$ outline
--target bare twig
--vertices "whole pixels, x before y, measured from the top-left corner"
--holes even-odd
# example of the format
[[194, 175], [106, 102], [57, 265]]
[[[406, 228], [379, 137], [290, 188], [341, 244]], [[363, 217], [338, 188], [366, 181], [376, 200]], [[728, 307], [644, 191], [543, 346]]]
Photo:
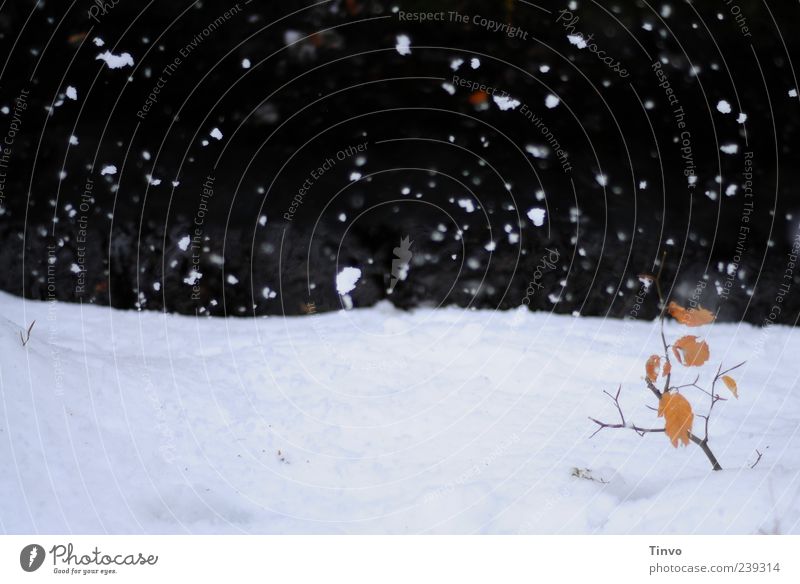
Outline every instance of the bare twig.
[[630, 424], [626, 423], [624, 415], [619, 402], [619, 398], [621, 390], [621, 385], [620, 385], [615, 395], [613, 395], [606, 391], [603, 392], [613, 400], [620, 417], [621, 423], [617, 424], [603, 422], [591, 417], [588, 418], [598, 425], [598, 429], [589, 437], [591, 438], [604, 429], [614, 429], [627, 428], [633, 430], [642, 436], [646, 433], [664, 432], [665, 428], [644, 428], [634, 424]]
[[701, 449], [707, 457], [712, 465], [712, 470], [717, 471], [722, 470], [722, 468], [715, 456], [708, 446], [708, 442], [707, 438], [702, 440], [695, 435], [689, 431], [689, 437], [691, 441], [701, 448]]
[[757, 457], [755, 461], [750, 467], [752, 469], [756, 467], [762, 458], [763, 457], [763, 453], [756, 449], [756, 451]]
[[608, 481], [601, 477], [595, 477], [592, 473], [591, 469], [581, 469], [576, 467], [572, 469], [571, 476], [582, 479], [600, 483], [601, 484], [608, 484]]
[[659, 317], [660, 325], [660, 336], [661, 336], [665, 359], [667, 366], [668, 373], [666, 377], [663, 392], [667, 392], [670, 386], [671, 374], [671, 362], [669, 356], [669, 346], [666, 340], [664, 329], [665, 314], [667, 307], [661, 286], [661, 277], [665, 264], [667, 254], [666, 249], [662, 255], [661, 263], [655, 279], [656, 288], [659, 299], [660, 311]]
[[22, 331], [19, 332], [21, 341], [24, 348], [30, 340], [32, 330], [36, 322], [35, 319], [27, 329], [24, 336]]

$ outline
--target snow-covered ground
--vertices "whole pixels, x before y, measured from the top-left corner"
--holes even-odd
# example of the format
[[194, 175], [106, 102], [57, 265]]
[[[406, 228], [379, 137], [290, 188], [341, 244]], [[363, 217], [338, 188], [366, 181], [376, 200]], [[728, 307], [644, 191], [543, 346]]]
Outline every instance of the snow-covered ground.
[[[800, 336], [790, 328], [715, 325], [704, 331], [713, 351], [710, 363], [699, 370], [708, 379], [721, 359], [727, 366], [748, 360], [736, 373], [741, 398], [719, 403], [711, 420], [712, 445], [725, 471], [713, 473], [698, 447], [673, 449], [663, 434], [640, 436], [629, 430], [605, 430], [590, 439], [595, 427], [586, 416], [616, 421], [614, 405], [601, 391], [623, 386], [622, 403], [629, 420], [652, 428], [664, 423], [647, 406], [657, 405], [642, 383], [645, 359], [661, 346], [654, 323], [557, 316], [544, 313], [473, 311], [451, 308], [403, 313], [388, 306], [295, 318], [213, 319], [118, 311], [97, 307], [25, 301], [1, 294], [0, 305], [0, 532], [218, 533], [800, 533], [800, 392], [798, 388]], [[698, 414], [705, 411], [707, 398], [695, 390], [685, 390]], [[27, 347], [20, 342], [19, 329], [36, 319]], [[666, 327], [669, 335], [686, 332], [674, 322]], [[757, 449], [764, 456], [753, 470]]]

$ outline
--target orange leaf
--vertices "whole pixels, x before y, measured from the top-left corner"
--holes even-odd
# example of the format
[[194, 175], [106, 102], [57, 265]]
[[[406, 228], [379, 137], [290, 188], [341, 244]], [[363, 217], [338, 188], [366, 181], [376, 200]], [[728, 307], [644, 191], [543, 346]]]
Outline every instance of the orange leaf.
[[663, 368], [662, 375], [665, 377], [671, 374], [671, 362], [667, 361], [666, 361]]
[[734, 396], [738, 399], [738, 387], [736, 381], [731, 377], [727, 375], [720, 377], [724, 383]]
[[709, 347], [705, 341], [698, 341], [698, 337], [689, 335], [681, 338], [673, 344], [672, 349], [678, 361], [683, 365], [688, 367], [693, 366], [698, 367], [703, 365], [710, 357]]
[[665, 417], [665, 431], [674, 447], [678, 447], [680, 441], [687, 446], [690, 440], [689, 435], [693, 422], [693, 412], [690, 404], [681, 394], [675, 393], [664, 393], [660, 400], [658, 411], [658, 417]]
[[660, 363], [661, 358], [657, 355], [651, 355], [648, 359], [646, 363], [646, 376], [649, 381], [655, 383], [659, 375]]
[[476, 106], [484, 104], [488, 101], [488, 95], [485, 91], [479, 90], [472, 93], [469, 97], [469, 101], [471, 104]]
[[705, 325], [714, 321], [714, 314], [708, 310], [701, 307], [694, 309], [685, 309], [673, 301], [669, 303], [668, 308], [669, 314], [680, 323], [690, 327], [696, 327]]

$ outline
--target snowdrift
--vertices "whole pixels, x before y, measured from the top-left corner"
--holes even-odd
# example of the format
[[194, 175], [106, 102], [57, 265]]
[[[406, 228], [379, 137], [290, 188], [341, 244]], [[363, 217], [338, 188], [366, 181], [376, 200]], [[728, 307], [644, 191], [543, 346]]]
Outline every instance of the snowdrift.
[[[643, 387], [644, 363], [660, 344], [656, 323], [559, 316], [544, 313], [473, 311], [450, 308], [401, 312], [385, 304], [369, 309], [290, 318], [218, 319], [118, 311], [100, 307], [26, 301], [3, 294], [0, 301], [0, 526], [5, 533], [649, 533], [713, 534], [800, 533], [800, 400], [796, 360], [800, 343], [793, 328], [724, 324], [708, 327], [711, 361], [699, 372], [713, 375], [718, 364], [748, 363], [736, 373], [741, 397], [717, 404], [711, 422], [712, 445], [725, 470], [713, 473], [698, 447], [673, 449], [664, 435], [609, 429], [596, 435], [588, 416], [614, 419], [617, 410], [602, 392], [622, 386], [621, 400], [631, 421], [657, 428], [653, 396]], [[23, 348], [19, 333], [35, 319], [29, 342]], [[685, 393], [703, 413], [703, 395]]]

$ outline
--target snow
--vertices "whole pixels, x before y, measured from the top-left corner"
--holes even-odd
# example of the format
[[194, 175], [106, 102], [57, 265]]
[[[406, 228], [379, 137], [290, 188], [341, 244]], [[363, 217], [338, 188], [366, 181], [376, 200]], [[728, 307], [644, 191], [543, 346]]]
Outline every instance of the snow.
[[125, 52], [119, 55], [114, 55], [109, 51], [97, 55], [95, 60], [103, 60], [109, 69], [115, 69], [127, 66], [133, 66], [134, 62], [132, 57], [129, 53]]
[[242, 68], [247, 69], [249, 69], [251, 66], [251, 62], [249, 59], [245, 58], [241, 61], [241, 64]]
[[720, 113], [727, 114], [731, 113], [732, 109], [730, 103], [725, 100], [720, 100], [717, 104], [717, 109]]
[[546, 95], [545, 103], [546, 107], [550, 109], [557, 107], [561, 100], [556, 96], [552, 94]]
[[742, 124], [744, 124], [746, 121], [748, 116], [747, 115], [747, 114], [742, 112], [742, 113], [739, 114], [737, 118], [737, 123]]
[[104, 166], [103, 166], [100, 172], [101, 176], [106, 175], [115, 175], [117, 172], [117, 167], [114, 165], [106, 165]]
[[468, 199], [464, 198], [465, 199], [459, 199], [458, 202], [459, 207], [463, 208], [467, 213], [471, 213], [475, 211], [475, 206], [472, 199]]
[[544, 225], [546, 213], [545, 209], [539, 208], [531, 208], [527, 213], [528, 218], [532, 221], [535, 226], [540, 227]]
[[578, 34], [572, 35], [567, 35], [569, 42], [574, 45], [579, 49], [586, 48], [587, 44], [582, 35]]
[[[32, 302], [0, 293], [0, 458], [0, 516], [7, 533], [456, 533], [703, 534], [800, 533], [800, 448], [797, 355], [800, 346], [795, 329], [775, 325], [765, 330], [742, 324], [713, 325], [705, 333], [715, 362], [697, 371], [710, 376], [721, 359], [727, 365], [748, 361], [736, 374], [741, 398], [719, 403], [711, 420], [711, 444], [726, 471], [713, 472], [698, 447], [673, 449], [663, 435], [608, 429], [590, 438], [595, 429], [588, 416], [615, 422], [617, 411], [602, 391], [622, 387], [621, 401], [628, 420], [655, 427], [654, 400], [642, 384], [645, 360], [661, 343], [655, 323], [561, 316], [546, 313], [475, 311], [453, 308], [400, 311], [384, 304], [368, 309], [284, 318], [201, 319], [150, 312], [123, 312], [104, 307]], [[35, 319], [30, 342], [23, 349], [17, 332]], [[694, 377], [681, 369], [675, 383], [690, 383]], [[686, 330], [670, 323], [668, 337]], [[686, 394], [700, 408], [702, 393]], [[752, 470], [756, 448], [765, 456]]]
[[284, 32], [284, 44], [287, 46], [294, 44], [298, 42], [302, 39], [304, 35], [300, 32], [295, 30], [288, 30]]
[[69, 140], [69, 144], [72, 145], [77, 145], [79, 144], [79, 140], [77, 136], [73, 135], [71, 135]]
[[77, 100], [77, 92], [76, 88], [72, 86], [68, 86], [65, 93], [66, 93], [66, 97], [72, 100]]
[[470, 62], [470, 65], [473, 70], [478, 69], [480, 66], [480, 60], [477, 58], [472, 58]]
[[726, 144], [721, 146], [720, 149], [723, 153], [730, 154], [736, 154], [738, 151], [738, 145], [734, 143], [729, 143], [731, 144]]
[[201, 278], [202, 278], [202, 274], [196, 270], [191, 270], [188, 276], [183, 280], [185, 284], [192, 286], [198, 283]]
[[178, 247], [183, 251], [187, 250], [189, 246], [191, 241], [190, 237], [187, 235], [180, 239], [178, 243]]
[[788, 93], [789, 97], [796, 97], [798, 96], [798, 92], [796, 88], [789, 90]]
[[521, 103], [520, 101], [513, 98], [509, 96], [503, 95], [493, 95], [493, 100], [498, 107], [502, 111], [512, 110], [517, 108]]
[[216, 127], [211, 130], [209, 135], [213, 138], [217, 140], [222, 140], [223, 136], [222, 131], [218, 128]]
[[341, 296], [349, 293], [355, 289], [357, 283], [360, 278], [362, 273], [360, 269], [352, 267], [346, 267], [336, 276], [336, 289]]
[[530, 144], [525, 146], [525, 150], [530, 154], [536, 158], [542, 159], [547, 158], [550, 152], [549, 148], [545, 146], [541, 146]]
[[410, 44], [412, 39], [406, 35], [403, 34], [396, 37], [396, 49], [399, 54], [403, 56], [406, 56], [411, 54]]

